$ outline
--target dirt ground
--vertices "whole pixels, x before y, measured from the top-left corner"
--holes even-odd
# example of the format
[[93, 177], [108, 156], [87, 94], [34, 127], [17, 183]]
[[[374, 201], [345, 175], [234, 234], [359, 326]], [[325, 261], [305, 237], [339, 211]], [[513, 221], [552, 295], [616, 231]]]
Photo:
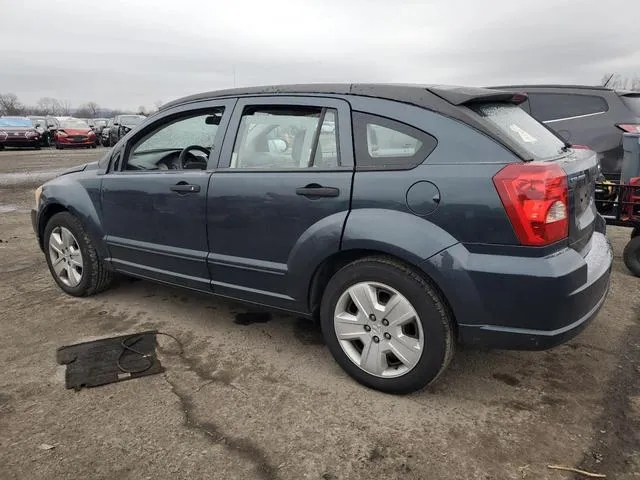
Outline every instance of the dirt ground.
[[[319, 330], [311, 322], [274, 314], [269, 322], [239, 322], [236, 316], [247, 308], [203, 295], [142, 281], [123, 280], [104, 294], [84, 299], [68, 297], [55, 286], [32, 232], [29, 217], [35, 186], [62, 168], [99, 158], [106, 149], [78, 151], [0, 152], [0, 437], [0, 479], [369, 479], [573, 479], [582, 477], [546, 468], [551, 464], [576, 466], [621, 480], [640, 478], [640, 281], [627, 271], [620, 257], [630, 231], [615, 227], [608, 231], [616, 253], [611, 292], [599, 316], [581, 335], [566, 345], [542, 353], [459, 349], [449, 370], [434, 387], [409, 396], [390, 396], [361, 387], [340, 370], [323, 344]], [[56, 348], [98, 337], [141, 331], [152, 328], [177, 336], [185, 347], [181, 355], [171, 339], [160, 336], [159, 354], [166, 373], [76, 392], [64, 388], [64, 368], [55, 364]]]

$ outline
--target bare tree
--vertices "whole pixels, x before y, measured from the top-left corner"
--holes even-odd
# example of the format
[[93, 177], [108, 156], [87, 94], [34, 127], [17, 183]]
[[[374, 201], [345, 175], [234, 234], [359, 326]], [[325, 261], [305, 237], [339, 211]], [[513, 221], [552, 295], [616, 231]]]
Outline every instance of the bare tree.
[[17, 96], [11, 92], [6, 94], [0, 94], [0, 114], [9, 115], [19, 115], [23, 114], [24, 107], [19, 101]]
[[67, 116], [71, 115], [71, 111], [72, 107], [70, 102], [67, 100], [62, 100], [58, 103], [60, 103], [60, 115]]
[[163, 105], [163, 101], [161, 100], [156, 100], [154, 103], [155, 110], [158, 111], [161, 107]]
[[91, 101], [86, 104], [87, 109], [90, 113], [90, 118], [95, 118], [97, 115], [100, 107], [99, 106], [96, 102]]
[[86, 104], [82, 104], [79, 108], [75, 110], [74, 114], [76, 117], [83, 118], [90, 118], [91, 116], [91, 112], [89, 108], [88, 108]]
[[140, 115], [147, 115], [146, 108], [142, 105], [140, 105], [137, 110], [139, 116]]
[[38, 100], [37, 105], [38, 110], [41, 115], [61, 115], [61, 106], [59, 101], [51, 97], [43, 97]]
[[640, 77], [636, 74], [631, 77], [622, 75], [615, 73], [609, 73], [602, 76], [601, 85], [618, 90], [640, 90]]

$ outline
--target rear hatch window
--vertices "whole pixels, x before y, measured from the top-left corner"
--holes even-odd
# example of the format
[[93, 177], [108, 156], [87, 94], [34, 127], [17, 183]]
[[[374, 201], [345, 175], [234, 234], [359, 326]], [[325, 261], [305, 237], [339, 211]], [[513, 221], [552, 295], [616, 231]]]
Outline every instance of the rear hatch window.
[[622, 101], [635, 115], [640, 117], [640, 93], [635, 94], [630, 94], [624, 95], [620, 97]]
[[514, 104], [504, 103], [484, 103], [473, 108], [477, 113], [495, 126], [504, 134], [526, 151], [535, 159], [545, 159], [558, 156], [563, 152], [564, 142], [551, 132], [543, 125], [518, 106]]

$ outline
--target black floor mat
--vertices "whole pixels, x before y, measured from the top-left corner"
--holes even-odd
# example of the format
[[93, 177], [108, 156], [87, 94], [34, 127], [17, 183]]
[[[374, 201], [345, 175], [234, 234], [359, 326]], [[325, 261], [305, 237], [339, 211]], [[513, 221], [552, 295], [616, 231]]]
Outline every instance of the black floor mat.
[[154, 374], [161, 373], [164, 369], [157, 358], [155, 350], [157, 330], [97, 340], [68, 346], [60, 347], [57, 351], [56, 359], [59, 364], [66, 365], [66, 388], [78, 390], [83, 387], [94, 387], [106, 384]]

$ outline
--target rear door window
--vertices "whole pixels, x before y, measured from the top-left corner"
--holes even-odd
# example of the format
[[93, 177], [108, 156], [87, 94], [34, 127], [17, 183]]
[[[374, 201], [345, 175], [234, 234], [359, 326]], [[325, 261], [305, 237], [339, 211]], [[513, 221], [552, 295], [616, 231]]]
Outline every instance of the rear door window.
[[337, 110], [312, 106], [251, 106], [244, 109], [231, 159], [231, 168], [242, 169], [283, 170], [314, 168], [332, 169], [340, 167], [340, 158], [338, 148], [337, 123]]
[[356, 153], [356, 169], [371, 169], [375, 170], [384, 169], [409, 169], [421, 164], [437, 145], [437, 140], [427, 133], [405, 124], [386, 118], [354, 111], [353, 119]]
[[602, 113], [608, 111], [608, 105], [605, 99], [599, 96], [591, 95], [569, 94], [543, 93], [531, 93], [528, 95], [532, 115], [541, 121], [548, 122]]
[[512, 140], [528, 152], [535, 158], [540, 159], [548, 158], [560, 155], [565, 144], [543, 125], [516, 105], [504, 103], [486, 103], [474, 107], [475, 111]]

